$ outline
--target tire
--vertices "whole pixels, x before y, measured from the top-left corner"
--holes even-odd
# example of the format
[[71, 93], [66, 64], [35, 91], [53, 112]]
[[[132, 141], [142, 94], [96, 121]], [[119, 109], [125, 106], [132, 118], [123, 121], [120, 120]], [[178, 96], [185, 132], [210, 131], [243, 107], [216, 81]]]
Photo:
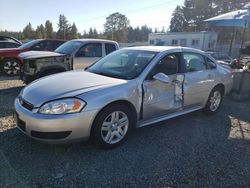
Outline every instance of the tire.
[[204, 109], [202, 110], [207, 114], [214, 114], [218, 111], [220, 107], [222, 102], [223, 92], [221, 88], [219, 87], [215, 87], [210, 93], [207, 103]]
[[4, 74], [8, 76], [15, 76], [19, 75], [21, 67], [20, 62], [16, 59], [4, 59], [1, 64], [2, 64], [1, 68]]
[[98, 114], [93, 124], [91, 136], [92, 141], [97, 145], [105, 149], [111, 149], [116, 147], [122, 144], [127, 138], [133, 126], [134, 121], [135, 123], [134, 117], [130, 109], [126, 106], [121, 104], [122, 105], [117, 105], [109, 106], [105, 108]]

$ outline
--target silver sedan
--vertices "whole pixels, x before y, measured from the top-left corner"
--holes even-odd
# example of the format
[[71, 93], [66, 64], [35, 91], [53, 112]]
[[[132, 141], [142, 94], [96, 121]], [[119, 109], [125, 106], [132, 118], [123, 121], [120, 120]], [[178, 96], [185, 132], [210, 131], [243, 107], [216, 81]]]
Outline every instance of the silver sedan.
[[91, 138], [95, 143], [105, 148], [112, 148], [117, 146], [124, 142], [133, 128], [141, 127], [201, 109], [206, 113], [213, 114], [217, 112], [221, 104], [223, 95], [229, 93], [232, 87], [233, 76], [230, 70], [219, 65], [212, 57], [201, 51], [189, 48], [173, 47], [154, 47], [137, 47], [122, 49], [115, 52], [105, 57], [89, 67], [84, 71], [73, 71], [49, 76], [36, 81], [25, 87], [20, 93], [15, 102], [15, 118], [18, 128], [27, 135], [37, 140], [52, 143], [58, 143], [69, 142], [75, 140]]

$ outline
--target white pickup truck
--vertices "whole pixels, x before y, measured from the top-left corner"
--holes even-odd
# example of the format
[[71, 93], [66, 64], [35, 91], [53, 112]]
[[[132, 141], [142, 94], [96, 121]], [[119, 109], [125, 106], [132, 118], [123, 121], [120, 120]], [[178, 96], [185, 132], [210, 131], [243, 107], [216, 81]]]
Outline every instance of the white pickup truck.
[[101, 58], [118, 49], [119, 49], [118, 43], [114, 41], [97, 39], [75, 39], [67, 42], [60, 46], [53, 52], [44, 52], [32, 51], [21, 53], [19, 56], [23, 62], [23, 66], [21, 69], [20, 77], [26, 84], [36, 79], [49, 75], [57, 73], [75, 69], [83, 69], [88, 66], [95, 62]]

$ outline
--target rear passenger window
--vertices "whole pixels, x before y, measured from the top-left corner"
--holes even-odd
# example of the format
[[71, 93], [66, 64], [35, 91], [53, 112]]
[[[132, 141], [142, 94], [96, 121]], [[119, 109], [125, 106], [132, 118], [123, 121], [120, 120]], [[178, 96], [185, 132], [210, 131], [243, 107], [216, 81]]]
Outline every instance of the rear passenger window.
[[105, 43], [105, 47], [106, 55], [107, 55], [112, 52], [116, 50], [116, 46], [113, 44], [109, 43]]
[[203, 56], [199, 54], [191, 53], [183, 53], [184, 60], [186, 68], [186, 72], [200, 71], [205, 70], [207, 69], [205, 60]]
[[16, 48], [15, 44], [11, 43], [7, 43], [9, 42], [5, 43], [5, 48]]

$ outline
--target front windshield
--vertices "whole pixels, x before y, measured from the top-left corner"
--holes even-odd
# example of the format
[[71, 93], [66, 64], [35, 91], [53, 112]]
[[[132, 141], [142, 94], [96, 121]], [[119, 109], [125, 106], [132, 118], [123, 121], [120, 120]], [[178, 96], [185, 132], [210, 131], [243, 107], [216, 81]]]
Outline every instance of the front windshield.
[[41, 40], [33, 40], [31, 41], [26, 43], [20, 46], [19, 48], [22, 49], [30, 48], [31, 47], [40, 41]]
[[70, 55], [77, 49], [82, 45], [82, 42], [78, 41], [69, 41], [65, 43], [58, 47], [55, 51], [55, 52], [63, 54]]
[[150, 51], [135, 50], [127, 49], [122, 49], [124, 50], [119, 50], [110, 54], [91, 66], [92, 67], [89, 67], [87, 71], [94, 73], [103, 75], [111, 77], [129, 80], [138, 77], [145, 68], [155, 56], [158, 53]]

